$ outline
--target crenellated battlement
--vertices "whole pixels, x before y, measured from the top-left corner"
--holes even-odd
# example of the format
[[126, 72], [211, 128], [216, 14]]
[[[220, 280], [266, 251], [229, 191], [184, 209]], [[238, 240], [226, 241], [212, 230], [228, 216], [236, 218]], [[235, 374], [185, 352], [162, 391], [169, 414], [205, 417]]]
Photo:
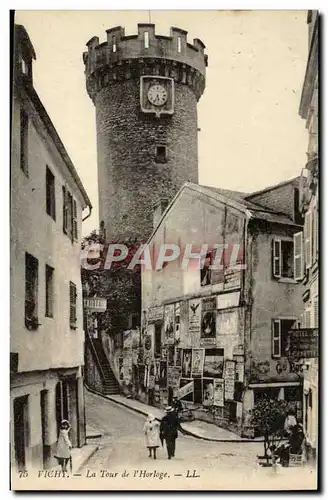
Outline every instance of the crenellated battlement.
[[171, 27], [169, 36], [155, 35], [155, 24], [138, 24], [138, 34], [126, 36], [124, 28], [119, 26], [106, 30], [107, 40], [101, 44], [98, 37], [91, 38], [87, 43], [88, 51], [83, 53], [88, 93], [92, 99], [103, 86], [109, 85], [111, 81], [118, 81], [137, 77], [146, 74], [169, 76], [175, 80], [192, 87], [196, 93], [197, 101], [204, 91], [205, 83], [205, 75], [208, 58], [204, 52], [205, 46], [201, 40], [195, 38], [192, 44], [188, 43], [186, 31], [176, 27]]

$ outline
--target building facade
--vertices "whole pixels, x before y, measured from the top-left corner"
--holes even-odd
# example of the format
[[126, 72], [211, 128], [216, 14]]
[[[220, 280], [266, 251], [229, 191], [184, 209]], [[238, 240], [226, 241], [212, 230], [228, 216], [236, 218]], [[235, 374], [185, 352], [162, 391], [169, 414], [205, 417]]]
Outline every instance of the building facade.
[[191, 45], [187, 40], [187, 32], [178, 28], [171, 28], [170, 36], [156, 35], [154, 24], [138, 24], [138, 34], [126, 36], [123, 27], [107, 29], [107, 40], [101, 44], [98, 37], [94, 37], [87, 43], [88, 51], [83, 54], [87, 91], [95, 106], [97, 135], [99, 204], [101, 226], [108, 242], [118, 239], [123, 241], [129, 236], [145, 243], [151, 234], [153, 205], [159, 203], [167, 203], [177, 192], [184, 182], [198, 182], [197, 127], [197, 102], [205, 89], [205, 72], [208, 57], [204, 54], [204, 44], [196, 38]]
[[[295, 276], [294, 237], [302, 228], [302, 219], [298, 209], [299, 177], [253, 194], [234, 192], [186, 183], [158, 221], [158, 213], [153, 217], [156, 221], [153, 234], [148, 242], [152, 261], [157, 262], [161, 246], [174, 244], [184, 251], [189, 244], [197, 254], [203, 244], [208, 245], [202, 270], [192, 263], [184, 270], [182, 257], [142, 272], [142, 309], [143, 319], [140, 342], [127, 332], [126, 347], [134, 341], [140, 352], [138, 362], [132, 348], [129, 362], [126, 359], [127, 349], [123, 349], [123, 364], [130, 363], [131, 378], [138, 381], [137, 397], [159, 405], [167, 404], [175, 393], [187, 404], [198, 408], [198, 417], [227, 427], [244, 435], [252, 435], [251, 411], [264, 394], [288, 401], [302, 417], [302, 381], [294, 366], [288, 360], [288, 332], [297, 326], [302, 304], [302, 289]], [[216, 244], [227, 246], [221, 259], [222, 269], [210, 269], [214, 258], [213, 250]], [[130, 372], [123, 365], [123, 375]]]
[[[304, 231], [300, 236], [301, 245], [300, 250], [302, 257], [302, 275], [304, 308], [301, 317], [301, 327], [307, 331], [315, 346], [318, 337], [319, 321], [319, 170], [318, 129], [318, 95], [319, 89], [318, 56], [319, 17], [317, 11], [308, 11], [309, 52], [299, 111], [300, 116], [304, 119], [309, 134], [308, 149], [308, 160], [302, 172], [306, 180], [306, 184], [302, 193], [301, 204], [305, 218]], [[308, 443], [311, 447], [314, 455], [316, 455], [318, 440], [318, 383], [319, 373], [318, 358], [303, 356], [302, 361], [306, 366], [304, 373], [304, 428]], [[317, 356], [318, 346], [314, 352]]]
[[85, 445], [85, 426], [83, 384], [84, 342], [80, 264], [82, 213], [88, 206], [91, 211], [91, 204], [73, 165], [33, 85], [33, 63], [35, 52], [24, 26], [15, 25], [14, 37], [11, 164], [11, 278], [10, 389], [11, 411], [11, 461], [13, 469], [24, 470], [47, 468], [51, 466], [60, 423], [63, 417], [71, 422], [70, 438], [74, 447]]

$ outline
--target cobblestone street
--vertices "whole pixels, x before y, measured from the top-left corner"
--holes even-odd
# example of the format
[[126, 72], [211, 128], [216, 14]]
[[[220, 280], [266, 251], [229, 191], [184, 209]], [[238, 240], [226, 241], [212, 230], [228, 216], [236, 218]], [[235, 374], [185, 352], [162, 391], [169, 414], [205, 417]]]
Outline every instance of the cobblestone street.
[[[250, 489], [270, 488], [272, 489], [313, 488], [315, 484], [315, 474], [308, 469], [293, 468], [273, 470], [259, 467], [257, 463], [257, 455], [263, 452], [263, 443], [223, 443], [209, 442], [180, 434], [177, 443], [176, 456], [172, 461], [168, 460], [165, 448], [159, 448], [157, 460], [149, 459], [142, 430], [145, 420], [143, 416], [92, 394], [86, 393], [86, 415], [88, 424], [102, 432], [103, 436], [99, 441], [99, 449], [80, 472], [85, 477], [95, 480], [96, 488], [107, 489], [142, 489], [146, 487], [153, 489]], [[129, 472], [129, 477], [121, 478], [124, 471]], [[150, 473], [156, 472], [155, 477]]]

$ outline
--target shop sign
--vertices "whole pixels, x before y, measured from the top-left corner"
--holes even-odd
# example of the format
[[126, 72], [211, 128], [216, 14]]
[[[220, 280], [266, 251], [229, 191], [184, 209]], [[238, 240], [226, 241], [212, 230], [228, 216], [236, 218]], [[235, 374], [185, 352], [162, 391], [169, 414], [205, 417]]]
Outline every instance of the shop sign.
[[150, 308], [148, 311], [148, 322], [150, 322], [163, 321], [164, 313], [164, 306], [155, 306], [157, 307]]
[[88, 298], [84, 299], [84, 307], [90, 311], [97, 312], [105, 312], [107, 308], [107, 299], [98, 297], [94, 297], [92, 298]]
[[233, 401], [234, 399], [235, 376], [235, 368], [236, 362], [232, 360], [226, 360], [225, 363], [224, 368], [225, 396], [225, 400], [229, 401]]
[[286, 350], [287, 352], [287, 357], [294, 360], [304, 358], [318, 358], [318, 336], [319, 334], [318, 329], [309, 328], [307, 329], [301, 329], [293, 330], [289, 331], [289, 343]]

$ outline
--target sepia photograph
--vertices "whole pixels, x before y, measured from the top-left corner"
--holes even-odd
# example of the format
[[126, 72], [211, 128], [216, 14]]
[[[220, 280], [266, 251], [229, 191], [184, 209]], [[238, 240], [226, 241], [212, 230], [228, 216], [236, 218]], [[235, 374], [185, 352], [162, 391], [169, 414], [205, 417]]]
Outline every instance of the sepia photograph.
[[318, 491], [320, 391], [319, 368], [319, 34], [322, 14], [317, 10], [189, 10], [11, 10], [10, 20], [10, 489], [14, 491]]

